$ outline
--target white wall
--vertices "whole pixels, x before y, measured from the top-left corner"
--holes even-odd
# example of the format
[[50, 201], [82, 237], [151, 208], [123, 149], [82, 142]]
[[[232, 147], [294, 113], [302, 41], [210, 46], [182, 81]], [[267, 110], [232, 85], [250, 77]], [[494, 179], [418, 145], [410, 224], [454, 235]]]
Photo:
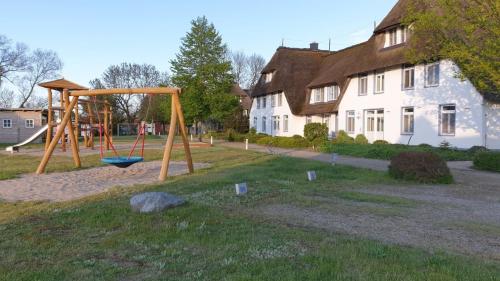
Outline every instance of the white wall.
[[[303, 136], [303, 130], [306, 123], [307, 117], [294, 115], [291, 111], [284, 93], [282, 93], [282, 105], [279, 107], [277, 101], [275, 107], [271, 107], [271, 95], [267, 96], [266, 108], [262, 108], [262, 101], [261, 104], [261, 108], [257, 110], [257, 101], [255, 97], [253, 100], [250, 112], [250, 127], [254, 127], [254, 117], [257, 117], [257, 125], [256, 129], [258, 133], [263, 133], [275, 136], [288, 136], [299, 135]], [[272, 116], [280, 116], [280, 131], [272, 131]], [[331, 114], [328, 126], [331, 132], [335, 132], [335, 123], [336, 115]], [[319, 123], [325, 122], [323, 116], [318, 116], [311, 116], [312, 122]], [[288, 131], [284, 133], [284, 115], [288, 115]], [[266, 131], [262, 131], [262, 117], [266, 116]]]
[[496, 149], [500, 149], [500, 104], [485, 103], [485, 113], [486, 139], [486, 147]]
[[[385, 70], [385, 92], [380, 94], [374, 94], [374, 74], [370, 73], [368, 80], [368, 94], [364, 96], [358, 96], [358, 79], [353, 77], [339, 107], [339, 130], [346, 130], [346, 110], [356, 110], [356, 131], [351, 136], [364, 133], [364, 115], [366, 109], [384, 109], [385, 124], [383, 138], [392, 143], [409, 143], [414, 145], [424, 143], [436, 146], [446, 139], [453, 146], [465, 148], [475, 145], [484, 145], [484, 139], [483, 98], [468, 81], [462, 81], [455, 77], [457, 67], [450, 61], [440, 61], [440, 82], [438, 87], [424, 87], [424, 65], [417, 65], [415, 69], [415, 89], [402, 91], [402, 66]], [[456, 131], [455, 136], [439, 136], [439, 108], [440, 104], [456, 104]], [[410, 140], [410, 136], [401, 134], [401, 111], [404, 106], [413, 106], [415, 111], [415, 131]], [[489, 113], [498, 117], [500, 109], [496, 109], [494, 114]], [[497, 143], [495, 148], [500, 148]]]

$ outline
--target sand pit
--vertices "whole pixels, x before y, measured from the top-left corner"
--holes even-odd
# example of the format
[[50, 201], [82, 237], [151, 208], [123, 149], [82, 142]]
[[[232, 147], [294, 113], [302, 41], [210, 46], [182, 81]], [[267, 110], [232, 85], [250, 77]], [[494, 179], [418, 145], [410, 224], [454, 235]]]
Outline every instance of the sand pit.
[[[120, 169], [112, 166], [108, 166], [75, 171], [40, 175], [32, 174], [27, 174], [16, 179], [0, 181], [0, 199], [12, 202], [17, 201], [53, 201], [58, 202], [72, 200], [96, 194], [105, 192], [111, 188], [118, 186], [126, 187], [138, 184], [150, 184], [158, 182], [158, 177], [161, 166], [161, 161], [155, 161], [151, 162], [142, 162], [125, 169]], [[184, 174], [188, 172], [186, 162], [171, 162], [168, 175], [173, 176]], [[209, 165], [197, 163], [194, 165], [195, 169], [206, 167]]]

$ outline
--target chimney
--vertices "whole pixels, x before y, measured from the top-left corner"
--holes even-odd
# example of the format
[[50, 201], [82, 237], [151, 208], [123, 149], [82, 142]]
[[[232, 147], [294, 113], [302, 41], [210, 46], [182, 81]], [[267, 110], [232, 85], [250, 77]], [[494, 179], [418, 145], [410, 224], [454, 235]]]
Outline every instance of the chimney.
[[319, 50], [319, 44], [317, 42], [314, 42], [310, 43], [310, 50]]

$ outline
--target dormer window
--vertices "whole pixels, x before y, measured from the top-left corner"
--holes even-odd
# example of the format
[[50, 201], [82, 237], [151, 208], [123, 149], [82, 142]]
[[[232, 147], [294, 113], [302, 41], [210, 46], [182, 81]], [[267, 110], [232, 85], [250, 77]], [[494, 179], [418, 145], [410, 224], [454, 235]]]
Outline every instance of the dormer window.
[[398, 44], [397, 37], [397, 28], [394, 28], [388, 31], [389, 35], [389, 46], [393, 46], [397, 44]]
[[273, 76], [273, 72], [271, 72], [263, 74], [265, 83], [270, 83], [272, 80]]
[[334, 85], [326, 87], [326, 94], [327, 92], [326, 100], [327, 102], [337, 100], [339, 95], [339, 88], [337, 85]]
[[408, 33], [408, 27], [403, 27], [401, 30], [401, 43], [405, 43], [407, 41]]

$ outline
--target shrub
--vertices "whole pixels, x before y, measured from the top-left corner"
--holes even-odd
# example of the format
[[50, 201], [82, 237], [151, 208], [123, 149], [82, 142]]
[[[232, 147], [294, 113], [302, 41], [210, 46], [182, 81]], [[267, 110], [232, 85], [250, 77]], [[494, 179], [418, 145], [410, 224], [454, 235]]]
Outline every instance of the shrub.
[[413, 180], [424, 183], [451, 183], [453, 180], [451, 173], [444, 160], [436, 154], [429, 152], [403, 152], [392, 158], [389, 168], [389, 174], [395, 178], [409, 180]]
[[250, 128], [248, 133], [252, 135], [255, 135], [257, 132], [255, 127], [251, 127], [253, 128]]
[[472, 146], [472, 147], [468, 149], [468, 151], [469, 153], [474, 155], [475, 154], [479, 152], [485, 152], [489, 150], [486, 147], [482, 146]]
[[354, 142], [356, 144], [368, 144], [368, 140], [363, 134], [359, 134], [355, 137]]
[[271, 136], [263, 136], [259, 138], [256, 141], [257, 144], [262, 145], [272, 145], [273, 141], [273, 137]]
[[433, 148], [433, 146], [429, 144], [423, 143], [421, 144], [419, 144], [418, 147], [425, 148]]
[[389, 143], [388, 141], [382, 140], [376, 140], [372, 143], [375, 145], [388, 145]]
[[500, 172], [500, 152], [494, 152], [484, 151], [482, 152], [477, 152], [474, 157], [473, 162], [475, 168], [482, 170]]
[[321, 142], [323, 142], [327, 140], [328, 136], [328, 128], [326, 124], [320, 123], [309, 123], [311, 124], [306, 124], [304, 127], [304, 136], [306, 140], [312, 143]]
[[246, 139], [247, 137], [250, 143], [257, 143], [258, 140], [264, 137], [268, 136], [268, 135], [260, 133], [256, 134], [251, 134], [251, 133], [246, 135]]
[[235, 130], [231, 128], [226, 131], [226, 140], [230, 142], [234, 142], [235, 140], [236, 131]]
[[354, 143], [354, 139], [348, 135], [345, 131], [341, 130], [337, 133], [337, 134], [336, 138], [333, 141], [334, 144], [352, 144]]

